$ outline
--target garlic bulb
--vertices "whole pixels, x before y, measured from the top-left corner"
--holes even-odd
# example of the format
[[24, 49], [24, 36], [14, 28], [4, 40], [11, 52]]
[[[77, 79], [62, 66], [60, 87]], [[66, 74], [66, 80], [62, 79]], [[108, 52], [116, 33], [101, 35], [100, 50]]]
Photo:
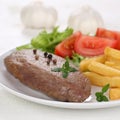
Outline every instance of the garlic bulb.
[[93, 34], [95, 34], [98, 27], [103, 27], [104, 25], [103, 19], [102, 18], [99, 12], [98, 12], [89, 6], [87, 5], [83, 6], [82, 7], [71, 14], [68, 20], [68, 26], [71, 27], [76, 31], [80, 31], [84, 34], [86, 35], [91, 34], [95, 35]]
[[33, 3], [28, 5], [24, 7], [23, 8], [21, 12], [21, 20], [25, 27], [32, 28], [50, 28], [54, 26], [55, 26], [57, 19], [57, 13], [56, 9], [52, 7], [48, 7], [44, 6], [41, 2], [35, 2]]

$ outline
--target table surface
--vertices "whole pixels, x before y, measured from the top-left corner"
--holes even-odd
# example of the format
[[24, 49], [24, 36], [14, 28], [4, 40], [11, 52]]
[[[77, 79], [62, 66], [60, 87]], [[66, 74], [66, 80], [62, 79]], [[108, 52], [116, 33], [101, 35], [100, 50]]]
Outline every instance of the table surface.
[[[0, 88], [0, 120], [20, 120], [24, 119], [33, 120], [73, 120], [81, 120], [79, 119], [86, 120], [114, 120], [114, 119], [119, 117], [120, 106], [116, 107], [108, 108], [104, 109], [82, 110], [78, 110], [66, 109], [51, 107], [30, 102], [21, 98], [15, 96], [9, 93], [1, 87]], [[0, 55], [1, 55], [7, 51], [16, 47], [22, 44], [28, 43], [31, 39], [33, 37], [37, 34], [38, 31], [30, 31], [30, 30], [23, 27], [21, 23], [20, 16], [20, 11], [24, 5], [25, 5], [31, 2], [30, 0], [24, 0], [24, 2], [21, 0], [0, 0]], [[120, 6], [120, 1], [118, 0], [87, 0], [59, 0], [61, 1], [55, 0], [43, 0], [44, 3], [48, 5], [52, 5], [58, 10], [59, 16], [58, 24], [60, 25], [64, 23], [65, 24], [67, 24], [67, 20], [70, 13], [77, 8], [85, 4], [91, 5], [93, 7], [99, 11], [103, 17], [105, 24], [109, 24], [113, 26], [117, 26], [119, 30], [120, 17], [119, 13], [120, 9], [119, 4]]]

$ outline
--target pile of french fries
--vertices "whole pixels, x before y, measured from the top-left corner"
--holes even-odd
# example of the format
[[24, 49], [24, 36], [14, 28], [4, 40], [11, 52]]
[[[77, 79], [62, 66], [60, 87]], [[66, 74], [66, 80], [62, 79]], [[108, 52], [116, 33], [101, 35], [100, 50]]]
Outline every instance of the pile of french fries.
[[91, 58], [87, 58], [80, 63], [80, 71], [84, 72], [84, 73], [90, 80], [92, 84], [93, 85], [100, 86], [102, 87], [106, 85], [106, 84], [110, 84], [109, 97], [111, 100], [115, 100], [120, 99], [120, 51], [109, 47], [106, 47], [104, 53], [104, 55], [93, 57]]

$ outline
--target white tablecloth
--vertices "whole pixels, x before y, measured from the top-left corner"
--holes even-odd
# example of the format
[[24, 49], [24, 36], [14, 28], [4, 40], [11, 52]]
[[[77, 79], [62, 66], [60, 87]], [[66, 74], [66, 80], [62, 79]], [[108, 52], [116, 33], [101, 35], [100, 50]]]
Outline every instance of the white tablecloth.
[[[30, 102], [21, 98], [15, 96], [7, 92], [1, 87], [0, 88], [0, 120], [53, 120], [97, 120], [110, 120], [119, 119], [120, 110], [120, 106], [116, 107], [108, 108], [104, 109], [84, 110], [78, 110], [66, 109], [51, 107]], [[22, 44], [28, 43], [33, 36], [35, 36], [36, 32], [37, 31], [31, 31], [24, 28], [21, 23], [19, 14], [22, 7], [31, 1], [29, 0], [23, 0], [25, 1], [19, 0], [0, 0], [0, 55], [13, 48]], [[119, 15], [120, 7], [120, 1], [118, 0], [58, 0], [43, 0], [47, 5], [51, 5], [55, 6], [58, 11], [59, 15], [59, 19], [58, 23], [61, 24], [66, 24], [67, 22], [68, 17], [71, 12], [82, 5], [87, 4], [91, 5], [93, 7], [99, 11], [102, 15], [106, 24], [110, 24], [118, 27], [119, 30], [120, 18], [120, 13]]]

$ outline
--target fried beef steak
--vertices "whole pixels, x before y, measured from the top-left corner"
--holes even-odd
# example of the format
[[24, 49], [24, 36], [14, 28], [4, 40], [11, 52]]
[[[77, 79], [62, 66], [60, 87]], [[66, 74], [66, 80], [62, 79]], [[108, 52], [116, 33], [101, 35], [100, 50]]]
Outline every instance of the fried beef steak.
[[[65, 63], [65, 59], [60, 57], [53, 54], [45, 53], [39, 50], [34, 50], [30, 49], [32, 50], [25, 50], [15, 51], [5, 58], [4, 61], [6, 68], [8, 71], [10, 73], [24, 84], [30, 87], [31, 88], [42, 92], [48, 96], [55, 99], [60, 101], [77, 102], [82, 102], [86, 100], [90, 95], [91, 91], [91, 86], [90, 82], [87, 77], [84, 76], [79, 70], [75, 72], [70, 72], [68, 76], [65, 78], [63, 77], [61, 72], [55, 72], [50, 69], [59, 68], [61, 68], [64, 63]], [[70, 63], [70, 66], [76, 67], [74, 65]]]

